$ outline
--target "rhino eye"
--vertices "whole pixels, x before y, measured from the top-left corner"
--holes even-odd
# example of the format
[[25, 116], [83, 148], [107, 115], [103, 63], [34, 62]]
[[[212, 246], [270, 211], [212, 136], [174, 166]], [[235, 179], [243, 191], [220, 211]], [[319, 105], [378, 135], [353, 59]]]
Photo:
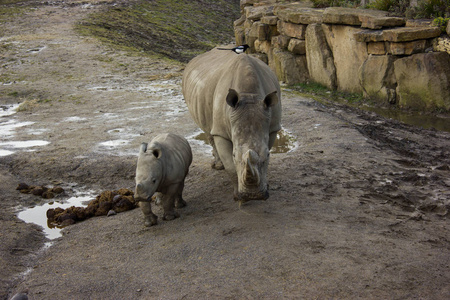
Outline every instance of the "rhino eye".
[[152, 183], [156, 183], [156, 179], [154, 178], [152, 178]]

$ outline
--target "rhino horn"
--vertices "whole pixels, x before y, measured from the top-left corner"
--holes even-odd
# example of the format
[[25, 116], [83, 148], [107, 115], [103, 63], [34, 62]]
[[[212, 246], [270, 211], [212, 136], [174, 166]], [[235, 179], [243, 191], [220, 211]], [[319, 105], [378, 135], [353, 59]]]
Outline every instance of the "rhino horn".
[[259, 185], [260, 181], [260, 178], [259, 173], [257, 168], [257, 164], [259, 159], [257, 153], [252, 150], [248, 150], [244, 155], [246, 163], [245, 165], [244, 182], [250, 185]]

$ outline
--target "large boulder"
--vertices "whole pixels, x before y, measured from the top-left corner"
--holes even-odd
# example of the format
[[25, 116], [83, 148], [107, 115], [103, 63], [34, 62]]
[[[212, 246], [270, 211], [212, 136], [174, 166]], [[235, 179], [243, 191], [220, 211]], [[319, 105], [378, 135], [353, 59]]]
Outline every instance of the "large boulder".
[[358, 93], [362, 92], [359, 80], [359, 69], [366, 60], [368, 56], [367, 51], [367, 46], [365, 42], [359, 42], [354, 39], [354, 34], [362, 30], [359, 28], [342, 25], [333, 25], [323, 24], [322, 26], [329, 45], [332, 51], [334, 59], [334, 64], [336, 69], [337, 87], [338, 90], [354, 93]]
[[309, 78], [306, 60], [306, 55], [295, 55], [291, 52], [280, 49], [274, 48], [271, 55], [272, 61], [268, 64], [273, 70], [276, 74], [279, 80], [284, 82], [289, 85], [306, 82]]
[[306, 56], [309, 75], [312, 81], [319, 83], [331, 89], [336, 89], [336, 69], [334, 63], [333, 54], [327, 43], [321, 24], [309, 24], [306, 31]]
[[380, 56], [376, 55], [370, 55], [360, 68], [360, 79], [363, 90], [364, 97], [369, 98], [383, 105], [388, 104], [394, 104], [396, 101], [395, 87], [396, 89], [396, 81], [394, 73], [394, 63], [395, 57], [390, 55], [384, 55]]
[[402, 58], [395, 61], [394, 66], [395, 76], [397, 80], [397, 94], [399, 106], [403, 108], [408, 108], [416, 110], [439, 109], [450, 110], [450, 55], [444, 52], [433, 52], [429, 53], [421, 53]]

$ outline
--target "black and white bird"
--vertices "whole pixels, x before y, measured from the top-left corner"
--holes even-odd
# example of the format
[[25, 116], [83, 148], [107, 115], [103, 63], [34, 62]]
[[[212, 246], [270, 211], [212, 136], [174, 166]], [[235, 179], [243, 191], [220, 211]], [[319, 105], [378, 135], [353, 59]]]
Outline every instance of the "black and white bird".
[[244, 53], [249, 47], [247, 44], [243, 44], [245, 45], [241, 45], [233, 48], [216, 48], [219, 50], [230, 50], [238, 54]]

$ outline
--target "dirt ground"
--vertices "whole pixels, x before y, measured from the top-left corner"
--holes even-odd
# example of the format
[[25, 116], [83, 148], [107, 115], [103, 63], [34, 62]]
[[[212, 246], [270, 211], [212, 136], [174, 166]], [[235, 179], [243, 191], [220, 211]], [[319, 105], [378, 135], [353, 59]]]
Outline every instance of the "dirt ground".
[[[450, 206], [450, 133], [412, 127], [368, 113], [331, 104], [324, 106], [287, 88], [283, 89], [283, 127], [295, 138], [297, 147], [288, 153], [272, 154], [269, 168], [270, 198], [266, 201], [252, 201], [240, 207], [233, 201], [231, 184], [225, 173], [209, 168], [212, 157], [208, 146], [192, 138], [200, 132], [190, 117], [182, 97], [180, 85], [183, 65], [120, 51], [75, 33], [73, 25], [98, 5], [72, 1], [42, 4], [4, 26], [0, 54], [2, 78], [0, 105], [25, 103], [17, 113], [0, 118], [1, 124], [29, 122], [1, 136], [2, 144], [11, 141], [45, 140], [49, 145], [26, 148], [8, 148], [13, 154], [0, 157], [0, 252], [0, 299], [8, 299], [17, 292], [26, 292], [30, 299], [392, 299], [447, 299], [450, 294], [450, 226], [448, 218]], [[101, 191], [122, 188], [134, 189], [134, 175], [139, 145], [161, 132], [174, 132], [189, 138], [194, 154], [194, 160], [187, 179], [184, 197], [189, 206], [179, 210], [181, 217], [173, 221], [163, 221], [161, 210], [156, 208], [160, 224], [149, 228], [144, 227], [141, 210], [137, 209], [109, 217], [98, 217], [64, 228], [62, 236], [45, 249], [47, 240], [39, 227], [19, 220], [16, 215], [23, 208], [49, 201], [15, 191], [18, 183], [59, 185], [65, 188], [67, 197], [76, 195], [79, 190]]]

